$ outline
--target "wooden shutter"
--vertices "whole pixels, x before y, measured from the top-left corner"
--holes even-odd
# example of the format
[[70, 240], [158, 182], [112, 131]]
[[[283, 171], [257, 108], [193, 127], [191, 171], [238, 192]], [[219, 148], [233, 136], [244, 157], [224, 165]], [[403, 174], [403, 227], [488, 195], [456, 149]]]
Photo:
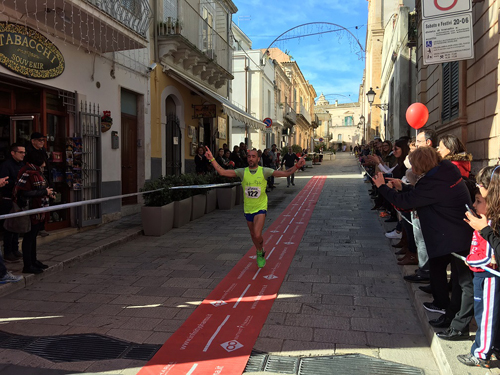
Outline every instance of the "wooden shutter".
[[443, 122], [457, 116], [459, 112], [459, 64], [456, 60], [455, 62], [445, 63], [442, 66], [443, 87], [442, 104], [442, 118]]

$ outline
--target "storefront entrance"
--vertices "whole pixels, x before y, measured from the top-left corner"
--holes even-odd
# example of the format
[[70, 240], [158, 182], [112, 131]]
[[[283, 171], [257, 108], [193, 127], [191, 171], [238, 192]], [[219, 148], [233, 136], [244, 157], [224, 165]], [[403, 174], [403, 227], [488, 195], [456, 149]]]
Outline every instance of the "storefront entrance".
[[[26, 145], [31, 142], [30, 137], [33, 132], [39, 132], [47, 136], [46, 142], [44, 146], [47, 150], [48, 160], [45, 170], [45, 175], [50, 185], [56, 193], [56, 199], [50, 201], [52, 206], [70, 202], [71, 191], [66, 178], [67, 165], [65, 156], [67, 137], [69, 133], [69, 116], [63, 100], [58, 91], [43, 87], [32, 85], [24, 81], [14, 79], [7, 76], [0, 75], [0, 164], [10, 157], [10, 145], [15, 142]], [[70, 212], [67, 208], [62, 210], [51, 212], [45, 228], [49, 231], [70, 226]]]

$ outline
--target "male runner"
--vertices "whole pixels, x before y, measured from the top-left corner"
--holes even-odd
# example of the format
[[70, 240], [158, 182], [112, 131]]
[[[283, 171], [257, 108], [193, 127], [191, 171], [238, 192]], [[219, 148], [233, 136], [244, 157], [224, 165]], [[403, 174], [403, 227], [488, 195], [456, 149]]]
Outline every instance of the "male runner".
[[270, 176], [279, 177], [288, 177], [294, 173], [305, 164], [305, 160], [302, 158], [292, 167], [284, 171], [276, 170], [259, 166], [259, 158], [256, 150], [251, 150], [247, 152], [247, 157], [248, 167], [231, 170], [224, 170], [216, 161], [208, 147], [206, 147], [206, 157], [220, 175], [227, 177], [239, 177], [242, 181], [242, 186], [244, 194], [244, 212], [253, 242], [256, 248], [257, 254], [257, 264], [259, 268], [264, 267], [266, 263], [263, 242], [262, 231], [264, 226], [268, 200], [266, 192], [267, 180]]

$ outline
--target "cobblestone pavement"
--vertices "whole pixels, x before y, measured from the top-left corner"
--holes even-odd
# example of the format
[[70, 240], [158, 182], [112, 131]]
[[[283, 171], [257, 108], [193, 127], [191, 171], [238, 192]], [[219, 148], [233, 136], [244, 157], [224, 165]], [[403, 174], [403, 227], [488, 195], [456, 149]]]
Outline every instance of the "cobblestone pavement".
[[[33, 278], [23, 288], [0, 297], [0, 331], [20, 335], [43, 336], [95, 333], [141, 344], [163, 344], [229, 271], [252, 245], [241, 206], [229, 211], [215, 211], [161, 237], [138, 236], [137, 215], [121, 222], [52, 242], [47, 247], [53, 253], [41, 249], [42, 259], [55, 266], [53, 273], [44, 275], [43, 279]], [[266, 227], [276, 219], [312, 175], [328, 175], [327, 181], [277, 299], [254, 347], [258, 350], [281, 355], [322, 355], [359, 353], [420, 368], [428, 375], [436, 375], [440, 373], [412, 303], [411, 292], [405, 284], [377, 215], [369, 209], [371, 204], [354, 157], [340, 153], [335, 161], [329, 161], [297, 174], [295, 187], [286, 188], [286, 179], [277, 179], [278, 186], [270, 195], [270, 207]], [[146, 362], [120, 359], [116, 360], [55, 363], [19, 350], [0, 349], [0, 374], [23, 374], [44, 375], [78, 373], [135, 374]], [[128, 239], [110, 249], [112, 241], [120, 237]], [[95, 256], [87, 258], [85, 250], [94, 252]], [[75, 246], [76, 239], [87, 242]], [[69, 261], [63, 267], [56, 262]]]

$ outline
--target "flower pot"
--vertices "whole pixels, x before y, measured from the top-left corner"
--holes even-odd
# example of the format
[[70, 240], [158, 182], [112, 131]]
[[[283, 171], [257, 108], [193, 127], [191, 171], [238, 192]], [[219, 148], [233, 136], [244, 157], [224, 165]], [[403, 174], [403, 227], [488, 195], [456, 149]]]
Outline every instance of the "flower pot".
[[192, 201], [192, 197], [179, 201], [174, 201], [174, 220], [173, 227], [178, 228], [188, 223], [191, 219]]
[[243, 204], [243, 188], [240, 186], [236, 186], [236, 190], [235, 205], [239, 205]]
[[192, 205], [191, 216], [191, 220], [193, 220], [197, 219], [201, 217], [205, 214], [207, 198], [205, 194], [200, 194], [192, 196]]
[[101, 121], [101, 132], [103, 132], [103, 133], [108, 131], [112, 127], [112, 123], [111, 122]]
[[313, 161], [311, 160], [306, 160], [305, 162], [305, 166], [307, 167], [311, 167], [311, 169], [313, 165]]
[[207, 214], [215, 210], [217, 206], [217, 195], [216, 190], [209, 190], [206, 195], [206, 206], [205, 213]]
[[168, 232], [173, 227], [174, 215], [174, 202], [160, 207], [153, 207], [145, 206], [141, 207], [141, 217], [144, 234], [147, 236], [161, 236]]
[[217, 204], [219, 209], [224, 210], [229, 210], [233, 208], [234, 208], [235, 204], [236, 196], [236, 191], [237, 187], [235, 185], [234, 187], [228, 188], [218, 188], [216, 189], [217, 199]]

